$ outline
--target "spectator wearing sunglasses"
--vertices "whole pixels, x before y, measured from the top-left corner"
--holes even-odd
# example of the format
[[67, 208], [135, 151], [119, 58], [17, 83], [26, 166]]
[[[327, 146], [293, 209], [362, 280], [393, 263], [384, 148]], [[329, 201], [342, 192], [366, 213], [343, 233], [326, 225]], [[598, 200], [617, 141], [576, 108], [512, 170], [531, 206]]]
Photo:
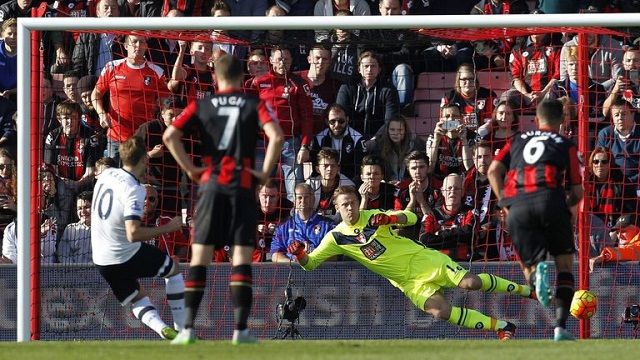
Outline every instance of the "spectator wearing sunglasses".
[[328, 106], [325, 112], [325, 120], [326, 128], [314, 136], [311, 148], [311, 158], [316, 159], [318, 152], [323, 148], [330, 148], [336, 150], [339, 155], [339, 163], [342, 174], [351, 179], [355, 177], [359, 167], [366, 152], [363, 135], [350, 126], [350, 118], [346, 115], [346, 111], [342, 105], [335, 103]]
[[584, 209], [589, 215], [591, 250], [591, 256], [597, 256], [605, 246], [613, 246], [614, 242], [610, 235], [610, 230], [622, 214], [636, 211], [636, 197], [631, 184], [625, 183], [623, 174], [617, 169], [612, 167], [612, 153], [604, 147], [596, 147], [589, 157], [585, 173], [585, 195]]

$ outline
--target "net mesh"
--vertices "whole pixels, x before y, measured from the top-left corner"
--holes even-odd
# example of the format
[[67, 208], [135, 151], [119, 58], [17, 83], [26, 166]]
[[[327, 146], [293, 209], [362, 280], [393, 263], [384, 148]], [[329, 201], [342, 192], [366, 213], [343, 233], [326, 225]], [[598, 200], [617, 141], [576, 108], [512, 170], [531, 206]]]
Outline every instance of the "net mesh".
[[[600, 134], [612, 123], [603, 110], [611, 89], [627, 102], [622, 109], [637, 107], [637, 71], [624, 66], [620, 41], [625, 33], [607, 28], [417, 29], [405, 31], [336, 31], [326, 34], [327, 59], [313, 49], [314, 32], [266, 32], [263, 43], [234, 38], [233, 34], [217, 31], [72, 32], [72, 64], [64, 72], [47, 67], [50, 54], [42, 53], [42, 87], [34, 93], [40, 113], [38, 132], [33, 135], [33, 150], [41, 153], [38, 211], [42, 215], [41, 336], [44, 339], [102, 338], [154, 338], [156, 336], [119, 305], [96, 270], [83, 264], [91, 260], [87, 228], [78, 195], [92, 189], [94, 180], [89, 175], [115, 165], [103, 156], [114, 156], [112, 145], [134, 134], [144, 137], [150, 160], [144, 223], [151, 227], [180, 214], [188, 222], [197, 201], [197, 187], [180, 170], [162, 143], [162, 132], [188, 102], [217, 92], [212, 60], [224, 53], [232, 53], [245, 61], [247, 77], [242, 90], [272, 100], [288, 140], [271, 188], [261, 189], [255, 202], [259, 216], [254, 262], [269, 262], [272, 239], [277, 227], [291, 212], [292, 190], [286, 184], [307, 180], [317, 190], [316, 212], [330, 216], [336, 214], [330, 199], [337, 175], [317, 166], [324, 147], [339, 149], [340, 183], [352, 183], [359, 187], [371, 180], [360, 175], [364, 156], [374, 154], [382, 158], [384, 183], [390, 187], [369, 199], [368, 207], [406, 208], [411, 180], [402, 160], [411, 150], [426, 150], [433, 163], [426, 192], [430, 208], [441, 208], [440, 186], [447, 173], [464, 173], [460, 215], [451, 219], [424, 213], [426, 221], [407, 234], [415, 240], [431, 239], [429, 245], [446, 253], [475, 273], [490, 272], [523, 283], [511, 239], [479, 165], [485, 150], [490, 159], [513, 133], [536, 128], [534, 106], [538, 97], [562, 98], [567, 103], [564, 133], [580, 143], [584, 162], [585, 201], [579, 212], [586, 212], [585, 236], [590, 237], [588, 253], [595, 258], [609, 245], [611, 253], [597, 263], [589, 285], [600, 298], [598, 312], [592, 323], [592, 337], [628, 337], [628, 329], [618, 321], [624, 305], [636, 301], [631, 285], [637, 283], [635, 267], [618, 260], [637, 260], [635, 249], [618, 256], [620, 246], [634, 242], [610, 233], [620, 215], [637, 212], [636, 197], [639, 145], [620, 144]], [[315, 273], [294, 272], [295, 291], [308, 298], [299, 326], [306, 338], [493, 338], [494, 334], [451, 327], [418, 311], [383, 280], [348, 262], [331, 263]], [[553, 325], [552, 313], [540, 309], [537, 303], [512, 297], [457, 292], [448, 293], [453, 304], [477, 309], [520, 324], [519, 338], [548, 338], [547, 330]], [[262, 338], [277, 336], [276, 304], [282, 300], [289, 268], [260, 263], [254, 270], [254, 305], [250, 326]], [[234, 324], [228, 296], [229, 265], [216, 265], [209, 271], [209, 291], [205, 297], [196, 326], [202, 330], [202, 338], [228, 338]], [[152, 243], [183, 261], [189, 261], [190, 228], [159, 237]], [[371, 89], [359, 85], [366, 72], [357, 58], [369, 50], [375, 49], [380, 73]], [[82, 112], [69, 138], [55, 114], [60, 105], [76, 101]], [[341, 104], [349, 120], [351, 142], [337, 141], [327, 134], [339, 127], [338, 117], [327, 111], [333, 103]], [[578, 56], [571, 33], [591, 34], [600, 39], [592, 50], [603, 55]], [[166, 319], [170, 318], [161, 281], [143, 282]], [[471, 231], [451, 244], [429, 236], [443, 228], [463, 226]], [[451, 135], [436, 139], [435, 130], [453, 119], [466, 133], [466, 140]], [[110, 125], [109, 131], [101, 126], [101, 118], [89, 94], [97, 87]], [[191, 134], [183, 139], [188, 152], [198, 164], [199, 134]], [[308, 134], [311, 156], [299, 165], [296, 159], [301, 140]], [[139, 51], [148, 62], [141, 72], [125, 63]], [[584, 133], [578, 120], [578, 106], [586, 104], [588, 124]], [[229, 262], [229, 248], [216, 250], [213, 261]], [[389, 123], [400, 124], [402, 140], [394, 142]], [[586, 77], [580, 79], [574, 67], [589, 66]], [[4, 281], [11, 283], [12, 269], [0, 269]], [[280, 64], [289, 69], [281, 76], [272, 75]], [[258, 143], [257, 167], [265, 144]], [[462, 140], [473, 150], [469, 159]], [[12, 337], [4, 320], [4, 337]], [[336, 118], [336, 127], [326, 120]]]

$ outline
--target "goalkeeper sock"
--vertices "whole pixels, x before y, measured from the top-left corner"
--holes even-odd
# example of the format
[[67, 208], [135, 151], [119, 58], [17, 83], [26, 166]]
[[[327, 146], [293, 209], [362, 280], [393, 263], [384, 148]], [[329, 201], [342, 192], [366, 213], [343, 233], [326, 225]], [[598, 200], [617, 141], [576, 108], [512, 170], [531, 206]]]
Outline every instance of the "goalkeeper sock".
[[184, 328], [193, 328], [195, 318], [203, 296], [206, 283], [207, 270], [206, 266], [191, 266], [189, 270], [187, 278], [185, 282], [185, 293], [184, 297], [185, 303], [184, 324]]
[[556, 293], [556, 325], [562, 328], [566, 328], [566, 324], [569, 313], [570, 306], [574, 293], [575, 282], [573, 274], [569, 272], [560, 272], [557, 274]]
[[472, 309], [462, 308], [452, 306], [451, 310], [451, 314], [448, 320], [449, 323], [460, 326], [473, 329], [480, 329], [494, 331], [504, 328], [507, 324], [507, 322], [502, 320], [498, 320], [483, 314], [478, 311]]
[[505, 293], [514, 293], [524, 297], [529, 297], [531, 291], [530, 287], [521, 285], [497, 276], [490, 274], [483, 273], [478, 275], [482, 282], [482, 291], [490, 293], [492, 292]]
[[175, 329], [179, 331], [184, 327], [185, 317], [185, 297], [184, 293], [185, 289], [185, 285], [183, 277], [181, 273], [165, 279], [166, 291], [166, 297], [173, 317]]
[[246, 264], [233, 267], [230, 279], [230, 289], [234, 310], [235, 330], [245, 330], [247, 327], [248, 318], [250, 313], [252, 302], [252, 272], [251, 265]]
[[157, 310], [154, 306], [150, 301], [148, 297], [145, 297], [132, 304], [132, 311], [135, 317], [137, 318], [144, 324], [153, 330], [157, 333], [162, 336], [162, 329], [168, 326], [161, 318]]

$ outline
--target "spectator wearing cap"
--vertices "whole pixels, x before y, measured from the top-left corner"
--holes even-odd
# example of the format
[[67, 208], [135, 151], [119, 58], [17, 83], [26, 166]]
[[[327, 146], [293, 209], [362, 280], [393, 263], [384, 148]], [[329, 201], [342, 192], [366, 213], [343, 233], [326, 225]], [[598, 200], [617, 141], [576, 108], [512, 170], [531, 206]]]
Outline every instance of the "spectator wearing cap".
[[637, 222], [637, 216], [634, 214], [626, 214], [619, 217], [613, 229], [612, 237], [617, 237], [617, 247], [605, 247], [599, 255], [590, 259], [589, 263], [591, 273], [594, 269], [595, 265], [608, 262], [629, 261], [636, 261], [640, 260], [640, 228]]
[[[92, 93], [98, 78], [94, 75], [87, 75], [80, 78], [77, 84], [77, 90], [80, 99], [79, 102], [82, 109], [82, 120], [83, 124], [100, 133], [104, 139], [105, 134], [99, 123], [98, 115], [91, 100]], [[100, 149], [104, 151], [104, 148]]]

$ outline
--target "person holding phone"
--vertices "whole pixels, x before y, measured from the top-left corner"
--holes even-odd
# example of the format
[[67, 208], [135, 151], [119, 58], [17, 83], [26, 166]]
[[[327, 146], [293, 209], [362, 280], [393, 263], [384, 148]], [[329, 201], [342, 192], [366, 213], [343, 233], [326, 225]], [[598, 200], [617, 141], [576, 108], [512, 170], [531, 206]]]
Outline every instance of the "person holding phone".
[[446, 176], [452, 173], [463, 173], [473, 167], [473, 157], [471, 144], [476, 135], [468, 136], [469, 132], [465, 124], [462, 124], [462, 118], [460, 108], [452, 104], [442, 106], [440, 120], [436, 123], [433, 135], [430, 136], [426, 144], [426, 149], [430, 159], [429, 172], [432, 176], [433, 187], [439, 188]]
[[[622, 98], [631, 104], [633, 108], [640, 108], [640, 53], [640, 49], [636, 46], [627, 48], [623, 57], [623, 74], [618, 76], [611, 91], [603, 104], [603, 115], [608, 116], [612, 105], [617, 99]], [[638, 115], [636, 112], [636, 120], [638, 120]]]

